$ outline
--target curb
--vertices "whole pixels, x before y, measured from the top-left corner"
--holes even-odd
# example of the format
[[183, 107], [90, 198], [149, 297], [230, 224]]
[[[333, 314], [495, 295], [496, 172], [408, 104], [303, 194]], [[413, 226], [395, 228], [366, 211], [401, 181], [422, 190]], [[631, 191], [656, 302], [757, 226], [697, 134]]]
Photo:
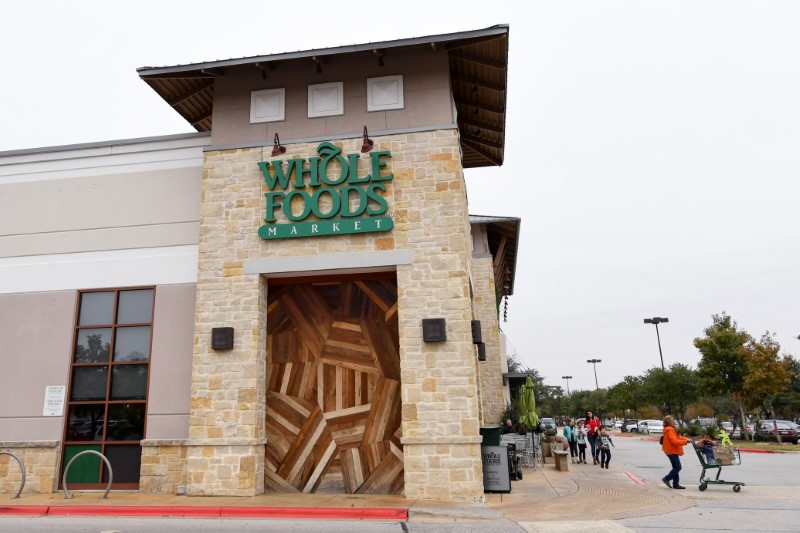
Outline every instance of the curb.
[[369, 520], [377, 520], [406, 521], [408, 517], [408, 508], [331, 508], [301, 507], [233, 507], [209, 506], [76, 506], [0, 506], [0, 515], [55, 516], [118, 516], [141, 517], [187, 517], [210, 518], [216, 517], [233, 518], [255, 518]]

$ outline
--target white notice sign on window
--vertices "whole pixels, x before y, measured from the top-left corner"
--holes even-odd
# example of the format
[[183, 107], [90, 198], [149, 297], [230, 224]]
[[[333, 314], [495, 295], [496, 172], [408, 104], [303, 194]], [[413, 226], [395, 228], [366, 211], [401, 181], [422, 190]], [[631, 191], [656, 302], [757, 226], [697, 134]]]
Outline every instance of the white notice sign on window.
[[63, 412], [66, 388], [65, 386], [48, 386], [46, 387], [43, 411], [43, 416], [63, 416]]

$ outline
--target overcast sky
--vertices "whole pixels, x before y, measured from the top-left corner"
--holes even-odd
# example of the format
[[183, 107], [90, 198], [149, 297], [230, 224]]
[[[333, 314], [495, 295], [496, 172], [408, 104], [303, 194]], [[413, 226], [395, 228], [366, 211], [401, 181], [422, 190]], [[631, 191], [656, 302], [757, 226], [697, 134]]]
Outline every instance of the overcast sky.
[[471, 213], [522, 217], [515, 289], [503, 329], [524, 363], [541, 371], [551, 385], [563, 384], [562, 375], [572, 375], [570, 389], [595, 387], [589, 358], [603, 359], [597, 368], [600, 387], [610, 386], [629, 374], [638, 374], [660, 363], [654, 327], [643, 325], [643, 317], [666, 316], [671, 321], [660, 328], [665, 364], [680, 362], [695, 366], [700, 357], [691, 342], [712, 322], [711, 315], [725, 311], [754, 336], [773, 330], [786, 352], [798, 353], [800, 286], [800, 52], [800, 3], [765, 1], [564, 2], [406, 1], [398, 3], [276, 2], [192, 2], [15, 2], [4, 5], [0, 48], [3, 61], [0, 88], [0, 150], [6, 150], [188, 132], [193, 129], [140, 79], [134, 69], [478, 29], [501, 23], [510, 24], [505, 163], [502, 167], [467, 171]]

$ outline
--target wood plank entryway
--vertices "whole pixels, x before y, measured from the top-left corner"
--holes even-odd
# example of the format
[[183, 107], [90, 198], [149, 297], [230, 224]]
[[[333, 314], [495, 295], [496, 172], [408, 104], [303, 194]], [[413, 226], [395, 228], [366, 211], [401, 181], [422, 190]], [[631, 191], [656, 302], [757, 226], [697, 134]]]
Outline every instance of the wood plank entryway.
[[266, 426], [267, 432], [265, 475], [266, 486], [278, 491], [400, 494], [403, 490], [403, 454], [400, 439], [401, 406], [396, 276], [374, 279], [324, 279], [311, 282], [270, 281], [268, 309]]

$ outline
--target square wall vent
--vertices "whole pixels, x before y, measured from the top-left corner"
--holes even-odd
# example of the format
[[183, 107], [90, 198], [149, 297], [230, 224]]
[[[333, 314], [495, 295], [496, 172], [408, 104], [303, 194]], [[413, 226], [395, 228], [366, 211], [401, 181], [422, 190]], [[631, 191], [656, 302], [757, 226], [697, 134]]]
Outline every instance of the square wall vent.
[[343, 82], [333, 82], [331, 83], [317, 84], [308, 86], [308, 118], [338, 115], [344, 114], [343, 107]]
[[257, 123], [283, 121], [285, 118], [285, 88], [271, 89], [250, 92], [251, 93], [250, 123]]
[[367, 111], [378, 111], [404, 108], [403, 83], [403, 75], [395, 75], [367, 79]]

